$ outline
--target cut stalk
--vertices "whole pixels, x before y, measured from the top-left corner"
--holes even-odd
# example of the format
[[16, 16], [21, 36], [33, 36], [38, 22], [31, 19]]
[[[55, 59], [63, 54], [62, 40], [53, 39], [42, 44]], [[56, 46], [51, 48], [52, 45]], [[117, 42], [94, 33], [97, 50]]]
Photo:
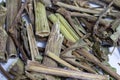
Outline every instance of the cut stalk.
[[35, 0], [34, 2], [35, 10], [35, 20], [36, 30], [35, 28], [36, 32], [36, 35], [43, 37], [48, 36], [50, 32], [48, 21], [47, 19], [45, 6], [40, 2]]
[[7, 59], [8, 55], [7, 57], [6, 46], [7, 38], [8, 36], [5, 30], [0, 26], [0, 62], [8, 61], [7, 60]]
[[104, 65], [94, 56], [90, 53], [84, 49], [81, 49], [77, 50], [77, 52], [91, 62], [97, 65], [101, 68], [106, 72], [112, 76], [117, 80], [119, 80], [120, 79], [120, 75], [119, 75], [108, 67]]
[[61, 64], [68, 67], [69, 68], [73, 70], [79, 71], [78, 68], [75, 67], [63, 60], [57, 56], [53, 53], [49, 51], [47, 52], [47, 56], [48, 56]]
[[29, 61], [27, 67], [26, 65], [26, 70], [29, 71], [40, 72], [41, 73], [53, 75], [65, 77], [77, 78], [78, 79], [93, 80], [109, 80], [109, 77], [105, 75], [100, 75], [87, 73], [78, 71], [68, 70], [57, 68], [47, 67], [39, 64], [39, 63], [31, 61]]
[[7, 49], [5, 50], [7, 50], [9, 57], [17, 57], [17, 53], [15, 45], [11, 37], [9, 35], [7, 39], [7, 45], [6, 43], [7, 47], [6, 45]]
[[94, 74], [96, 73], [95, 70], [94, 70], [90, 67], [82, 65], [82, 64], [75, 61], [76, 60], [64, 58], [64, 60], [73, 65], [78, 67], [79, 68], [85, 69], [86, 70], [91, 73], [95, 73]]
[[48, 41], [46, 46], [45, 53], [48, 51], [50, 51], [54, 53], [56, 53], [57, 56], [59, 56], [61, 49], [62, 43], [64, 38], [62, 34], [60, 32], [60, 28], [59, 24], [54, 24], [54, 26], [52, 28]]
[[[20, 9], [21, 3], [21, 1], [19, 0], [14, 0], [10, 1], [12, 0], [8, 0], [6, 1], [7, 11], [6, 23], [6, 27], [7, 31], [11, 28], [12, 23], [15, 18], [17, 14], [19, 9]], [[13, 41], [10, 36], [8, 36], [7, 45], [7, 51], [9, 55], [9, 57], [17, 57], [17, 54], [16, 47]], [[18, 33], [16, 29], [14, 29], [15, 34], [18, 38], [18, 34], [17, 36]]]
[[32, 25], [30, 24], [28, 24], [26, 28], [27, 28], [28, 39], [29, 41], [30, 48], [32, 60], [36, 60], [41, 61], [42, 57], [39, 53], [38, 49], [35, 38], [33, 32]]
[[1, 5], [0, 6], [0, 62], [5, 61], [7, 61], [7, 57], [6, 46], [7, 38], [8, 36], [6, 32], [3, 28], [3, 27], [5, 20], [6, 12], [6, 8]]
[[14, 0], [10, 1], [12, 0], [7, 0], [6, 3], [7, 11], [6, 24], [7, 28], [6, 26], [7, 31], [10, 29], [13, 21], [17, 15], [18, 11], [19, 10], [21, 5], [21, 1], [19, 0]]
[[27, 29], [24, 27], [22, 27], [21, 32], [21, 38], [23, 41], [23, 45], [26, 52], [26, 54], [28, 57], [29, 59], [30, 57], [30, 52], [28, 39], [27, 33]]
[[[47, 44], [45, 50], [46, 55], [47, 53], [47, 51], [51, 51], [51, 52], [55, 53], [56, 56], [57, 54], [58, 58], [60, 53], [63, 40], [64, 37], [63, 36], [60, 32], [59, 24], [55, 24], [52, 28], [51, 32], [49, 36]], [[43, 60], [43, 64], [46, 66], [53, 67], [58, 67], [58, 63], [54, 60], [46, 56], [45, 56]], [[49, 75], [44, 76], [47, 77], [45, 78], [49, 77], [49, 80], [57, 80], [57, 78], [53, 76]]]
[[76, 42], [78, 40], [74, 39], [74, 38], [70, 33], [65, 27], [54, 14], [52, 14], [47, 17], [49, 18], [51, 22], [55, 24], [56, 23], [60, 25], [60, 30], [67, 40], [71, 41], [72, 42]]
[[57, 13], [55, 14], [60, 21], [65, 27], [74, 38], [74, 39], [78, 41], [79, 39], [79, 37], [78, 36], [70, 25], [65, 19], [63, 16]]
[[[79, 26], [81, 27], [78, 26], [78, 24], [75, 24], [72, 19], [71, 16], [70, 12], [64, 9], [65, 8], [61, 8], [57, 10], [60, 14], [61, 14], [67, 19], [71, 26], [78, 35], [79, 37], [83, 37], [85, 35], [82, 33], [81, 32], [86, 30], [83, 29], [83, 27]], [[90, 41], [85, 39], [86, 42], [90, 45], [91, 45], [91, 42]], [[80, 33], [79, 29], [80, 27], [82, 30], [81, 31]], [[61, 18], [62, 18], [62, 17], [61, 16]], [[64, 22], [65, 24], [65, 21]], [[71, 28], [71, 30], [72, 30], [72, 29]], [[76, 37], [77, 37], [77, 36], [76, 35]]]
[[87, 9], [85, 8], [79, 7], [67, 4], [66, 4], [58, 1], [54, 4], [60, 6], [61, 7], [68, 8], [69, 9], [78, 11], [83, 12], [94, 14], [99, 14], [101, 12], [98, 10]]

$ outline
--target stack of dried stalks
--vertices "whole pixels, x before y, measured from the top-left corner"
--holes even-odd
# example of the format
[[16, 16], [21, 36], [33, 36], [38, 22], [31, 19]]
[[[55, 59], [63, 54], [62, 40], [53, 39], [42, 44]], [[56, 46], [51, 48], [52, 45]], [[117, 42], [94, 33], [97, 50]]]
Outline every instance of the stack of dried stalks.
[[[120, 4], [120, 0], [26, 0], [23, 2], [20, 0], [8, 0], [0, 5], [0, 62], [5, 63], [11, 58], [16, 58], [16, 60], [9, 66], [8, 71], [5, 71], [3, 67], [0, 64], [0, 69], [4, 76], [10, 80], [70, 80], [106, 80], [113, 79], [120, 80], [120, 77], [110, 65], [108, 65], [108, 55], [109, 53], [108, 48], [112, 46], [119, 46], [118, 43], [120, 35], [120, 18], [119, 14]], [[43, 46], [37, 46], [37, 42], [42, 43]], [[90, 6], [95, 4], [97, 7]]]

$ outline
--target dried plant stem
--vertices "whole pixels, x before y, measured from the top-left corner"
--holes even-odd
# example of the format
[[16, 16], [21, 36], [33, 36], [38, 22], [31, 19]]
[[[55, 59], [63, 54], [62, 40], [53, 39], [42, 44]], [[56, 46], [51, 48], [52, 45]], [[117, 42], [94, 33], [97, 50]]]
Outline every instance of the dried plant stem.
[[62, 43], [64, 38], [62, 34], [60, 32], [60, 25], [56, 23], [56, 24], [53, 25], [52, 28], [48, 41], [46, 46], [45, 53], [48, 51], [50, 51], [54, 53], [56, 53], [57, 56], [59, 56], [61, 49]]
[[[46, 55], [47, 53], [47, 51], [51, 51], [51, 52], [55, 53], [56, 56], [57, 54], [58, 58], [60, 53], [63, 40], [63, 36], [60, 32], [60, 28], [59, 24], [54, 24], [52, 27], [51, 33], [50, 33], [47, 44], [45, 50]], [[44, 65], [46, 66], [53, 67], [57, 67], [58, 66], [57, 62], [52, 59], [48, 57], [44, 57], [43, 62]], [[53, 76], [48, 75], [45, 76], [48, 77], [49, 76], [49, 80], [57, 80], [57, 78]]]
[[[75, 17], [73, 16], [77, 17], [81, 17], [87, 19], [87, 20], [95, 22], [97, 19], [97, 17], [90, 15], [86, 13], [71, 12], [70, 11], [68, 12], [72, 15], [71, 16]], [[111, 22], [112, 21], [101, 19], [99, 20], [100, 24], [107, 26], [109, 26]]]
[[11, 34], [12, 33], [14, 29], [14, 25], [15, 27], [17, 23], [20, 18], [21, 15], [24, 9], [26, 8], [28, 1], [24, 1], [26, 2], [24, 3], [23, 4], [19, 10], [11, 25], [10, 24], [10, 29], [8, 30]]
[[34, 6], [35, 10], [35, 19], [36, 31], [36, 35], [43, 37], [48, 36], [50, 32], [49, 25], [47, 19], [45, 6], [40, 2], [35, 0], [34, 2], [36, 2], [34, 4], [35, 8]]
[[1, 5], [0, 6], [0, 62], [8, 61], [7, 60], [8, 55], [7, 57], [6, 46], [6, 44], [8, 35], [7, 34], [3, 27], [5, 20], [6, 12], [6, 8]]
[[[6, 26], [7, 32], [11, 27], [12, 23], [16, 16], [21, 5], [21, 1], [19, 0], [14, 0], [10, 1], [12, 0], [8, 0], [6, 1], [7, 9], [7, 13]], [[17, 57], [17, 53], [15, 45], [13, 41], [10, 36], [8, 36], [7, 45], [7, 51], [9, 55], [9, 57]], [[15, 28], [14, 31], [17, 37], [17, 31]]]
[[70, 33], [74, 38], [74, 40], [75, 38], [77, 42], [79, 39], [78, 35], [77, 34], [67, 21], [63, 16], [57, 13], [55, 14], [60, 21]]
[[14, 42], [16, 47], [18, 47], [22, 55], [22, 58], [25, 62], [27, 59], [27, 57], [23, 48], [24, 47], [21, 47], [19, 42], [18, 41], [14, 32], [15, 26], [16, 26], [18, 21], [20, 17], [20, 16], [27, 5], [28, 2], [26, 1], [21, 7], [17, 14], [15, 18], [10, 26], [11, 26], [9, 30], [7, 31], [11, 34], [9, 34]]
[[29, 41], [30, 48], [31, 56], [33, 61], [36, 60], [41, 61], [42, 57], [39, 53], [38, 49], [34, 35], [33, 31], [32, 26], [31, 24], [28, 24], [26, 28], [27, 28], [28, 39]]
[[6, 24], [7, 28], [7, 32], [11, 27], [12, 23], [17, 15], [18, 11], [19, 10], [21, 5], [21, 1], [19, 0], [14, 0], [10, 1], [12, 0], [8, 0], [6, 1], [7, 11], [7, 20]]
[[[60, 13], [67, 19], [71, 26], [79, 36], [79, 37], [83, 37], [84, 36], [75, 25], [73, 22], [72, 17], [71, 19], [71, 14], [66, 10], [63, 8], [61, 8], [57, 11]], [[90, 45], [91, 45], [91, 42], [87, 39], [85, 39], [86, 42]]]
[[63, 58], [64, 60], [73, 65], [79, 67], [77, 68], [81, 68], [85, 70], [86, 70], [91, 73], [96, 73], [93, 69], [87, 66], [82, 65], [82, 64], [72, 60], [71, 59]]
[[9, 31], [10, 35], [15, 44], [16, 47], [18, 47], [22, 55], [22, 59], [25, 61], [27, 61], [27, 58], [29, 57], [27, 57], [25, 52], [22, 46], [20, 46], [20, 44], [16, 38], [14, 32], [13, 33], [10, 29]]
[[25, 51], [26, 49], [27, 55], [30, 59], [31, 54], [30, 56], [29, 42], [28, 42], [27, 29], [24, 27], [22, 27], [21, 34], [21, 39], [23, 40], [23, 44]]
[[78, 52], [78, 53], [84, 57], [89, 61], [97, 65], [105, 71], [112, 76], [117, 80], [119, 80], [120, 79], [120, 75], [119, 75], [108, 67], [104, 65], [94, 56], [90, 53], [84, 49], [83, 48], [76, 51]]
[[[77, 43], [75, 47], [75, 45], [71, 46], [70, 47], [65, 49], [61, 54], [61, 58], [62, 58], [69, 63], [75, 66], [79, 67], [88, 71], [92, 73], [97, 73], [89, 67], [83, 65], [75, 61], [75, 59], [74, 59], [65, 58], [65, 56], [70, 57], [74, 57], [75, 56], [69, 54], [72, 54], [72, 51], [78, 48], [85, 46], [86, 45], [78, 45]], [[66, 56], [66, 54], [67, 54], [67, 55]]]
[[6, 46], [7, 38], [8, 36], [5, 30], [0, 26], [0, 62], [8, 61], [7, 60], [7, 59], [8, 55], [7, 57]]
[[73, 70], [75, 70], [79, 71], [77, 68], [68, 63], [57, 56], [53, 53], [48, 51], [47, 53], [47, 57], [48, 56], [61, 64]]
[[91, 80], [108, 80], [109, 79], [108, 76], [104, 75], [100, 75], [87, 73], [78, 71], [68, 70], [57, 68], [47, 67], [39, 64], [39, 63], [31, 61], [29, 61], [27, 67], [26, 65], [26, 70], [30, 71], [39, 72], [41, 73], [54, 75], [59, 76], [68, 77], [80, 79]]
[[57, 5], [61, 7], [68, 8], [69, 9], [78, 11], [83, 12], [94, 14], [99, 14], [101, 12], [98, 10], [86, 9], [87, 8], [78, 7], [71, 5], [60, 2], [56, 2], [55, 5]]
[[[120, 8], [120, 0], [114, 0], [113, 3], [114, 5]], [[111, 3], [112, 0], [99, 0], [101, 1], [109, 3]]]
[[[24, 74], [24, 63], [18, 58], [16, 58], [9, 67], [8, 70], [8, 71], [12, 76], [16, 76], [16, 77], [21, 75]], [[16, 67], [17, 67], [17, 68], [16, 69]], [[15, 80], [15, 77], [14, 78]]]
[[[33, 7], [34, 9], [33, 4], [33, 0], [29, 0], [28, 6], [28, 10], [27, 8], [26, 10], [30, 18], [32, 26], [33, 25], [35, 25], [34, 22], [34, 17], [35, 19], [33, 11], [34, 10]], [[35, 1], [36, 0], [34, 0], [34, 1]]]
[[92, 3], [98, 4], [99, 5], [105, 7], [107, 5], [105, 3], [98, 0], [86, 0]]
[[[56, 24], [56, 23], [60, 25], [60, 30], [67, 40], [71, 41], [72, 42], [76, 42], [77, 41], [69, 31], [69, 29], [67, 29], [65, 25], [64, 26], [56, 16], [55, 14], [50, 14], [48, 17], [52, 23]], [[68, 24], [67, 26], [69, 28], [70, 28]], [[72, 33], [73, 33], [73, 32], [72, 31]]]
[[98, 28], [100, 19], [106, 14], [108, 10], [111, 6], [113, 4], [113, 0], [105, 9], [105, 10], [102, 11], [99, 17], [94, 26], [94, 29], [93, 29], [96, 34]]
[[16, 47], [11, 37], [9, 35], [7, 41], [7, 47], [6, 45], [7, 49], [5, 50], [7, 50], [9, 57], [17, 57], [17, 54]]

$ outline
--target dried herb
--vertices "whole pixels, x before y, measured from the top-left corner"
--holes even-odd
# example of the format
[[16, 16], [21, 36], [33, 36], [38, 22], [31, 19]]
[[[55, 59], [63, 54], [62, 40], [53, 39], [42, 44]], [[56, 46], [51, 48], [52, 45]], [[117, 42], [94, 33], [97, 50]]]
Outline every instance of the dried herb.
[[[111, 79], [114, 80], [119, 80], [120, 76], [116, 72], [108, 63], [108, 55], [110, 52], [108, 47], [114, 46], [114, 48], [120, 46], [120, 24], [119, 26], [120, 19], [119, 12], [120, 14], [119, 8], [120, 10], [119, 0], [24, 0], [26, 1], [18, 0], [14, 0], [12, 1], [8, 0], [0, 4], [0, 63], [0, 68], [1, 72], [7, 79], [21, 80], [76, 80], [82, 79], [89, 80], [107, 80]], [[8, 57], [15, 59], [5, 72], [3, 68], [3, 63], [5, 64], [9, 61]]]
[[47, 66], [40, 65], [40, 64], [35, 62], [29, 61], [29, 63], [26, 67], [27, 70], [29, 71], [33, 71], [47, 74], [56, 75], [60, 76], [69, 77], [80, 79], [88, 79], [88, 80], [90, 79], [95, 80], [93, 79], [98, 80], [108, 80], [108, 76], [104, 76], [95, 74], [86, 73], [78, 71], [68, 70], [61, 69], [57, 68], [45, 67]]
[[8, 61], [7, 60], [8, 56], [6, 50], [6, 44], [8, 35], [7, 34], [4, 28], [3, 27], [5, 21], [6, 9], [6, 8], [1, 5], [0, 6], [0, 62]]
[[34, 6], [35, 10], [35, 22], [36, 28], [35, 26], [36, 31], [36, 35], [43, 37], [48, 36], [50, 32], [49, 25], [47, 19], [45, 6], [40, 2], [35, 0], [34, 3], [35, 8]]
[[32, 26], [33, 25], [29, 24], [26, 26], [27, 30], [28, 37], [30, 48], [31, 55], [33, 62], [34, 60], [41, 61], [42, 59], [42, 57], [39, 53], [36, 43], [35, 38], [33, 32]]

